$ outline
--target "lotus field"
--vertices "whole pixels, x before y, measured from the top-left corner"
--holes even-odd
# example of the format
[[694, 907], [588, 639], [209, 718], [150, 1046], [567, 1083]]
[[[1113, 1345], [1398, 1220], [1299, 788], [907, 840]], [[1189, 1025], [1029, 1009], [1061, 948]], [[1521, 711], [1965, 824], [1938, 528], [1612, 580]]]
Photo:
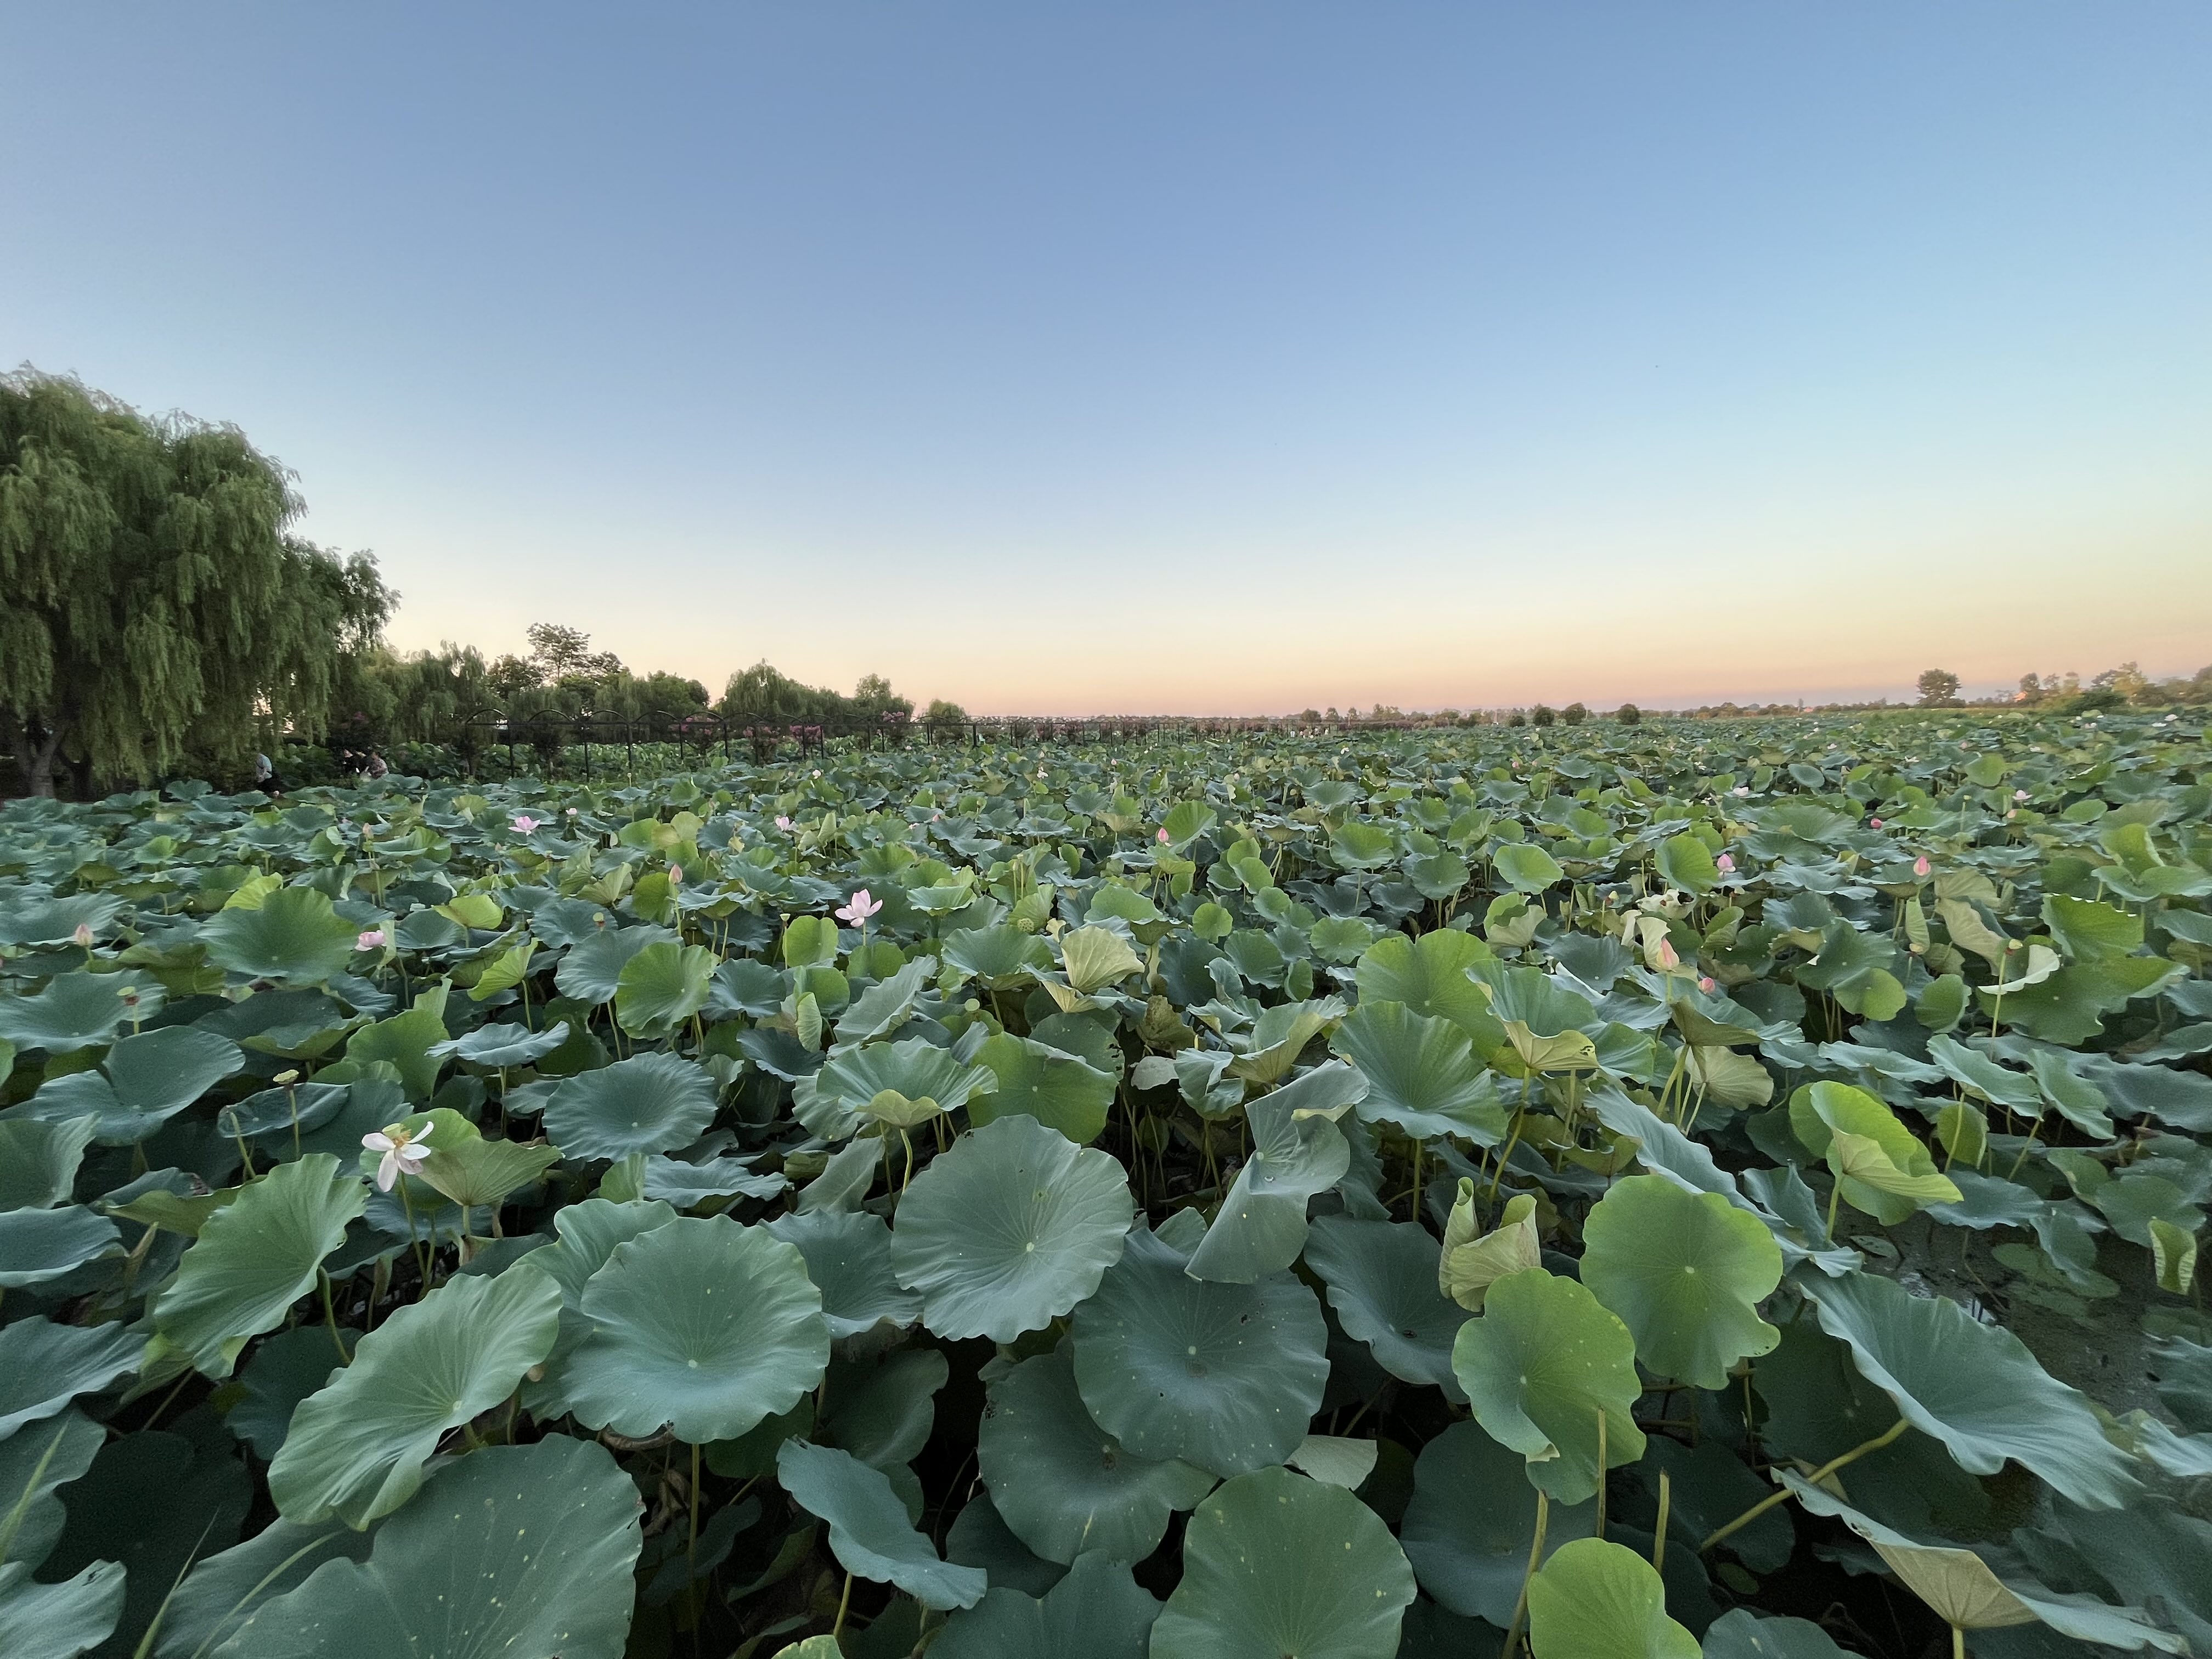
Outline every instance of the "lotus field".
[[1606, 1659], [2212, 1650], [2212, 1356], [2196, 1262], [2212, 1169], [2212, 777], [2204, 732], [2176, 719], [1673, 721], [829, 754], [628, 786], [382, 784], [270, 800], [183, 783], [84, 806], [15, 801], [0, 830], [0, 1654], [211, 1659], [617, 1659], [620, 1655], [959, 1659], [1388, 1659], [1397, 1654]]

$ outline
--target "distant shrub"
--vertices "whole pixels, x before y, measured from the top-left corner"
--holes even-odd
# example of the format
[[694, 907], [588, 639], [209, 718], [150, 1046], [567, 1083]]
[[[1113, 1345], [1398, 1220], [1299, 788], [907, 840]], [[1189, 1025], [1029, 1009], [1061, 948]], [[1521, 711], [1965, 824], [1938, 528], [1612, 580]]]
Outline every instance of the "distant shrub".
[[1635, 725], [1640, 723], [1643, 716], [1639, 708], [1632, 703], [1624, 703], [1616, 713], [1616, 720], [1623, 725]]
[[1578, 701], [1569, 705], [1563, 712], [1562, 717], [1565, 724], [1571, 726], [1581, 725], [1589, 718], [1589, 711], [1584, 704]]
[[1516, 710], [1510, 714], [1505, 723], [1510, 727], [1522, 727], [1527, 725], [1526, 716], [1521, 712]]
[[1540, 703], [1531, 711], [1530, 721], [1536, 727], [1548, 727], [1555, 724], [1558, 718], [1557, 713], [1547, 706]]

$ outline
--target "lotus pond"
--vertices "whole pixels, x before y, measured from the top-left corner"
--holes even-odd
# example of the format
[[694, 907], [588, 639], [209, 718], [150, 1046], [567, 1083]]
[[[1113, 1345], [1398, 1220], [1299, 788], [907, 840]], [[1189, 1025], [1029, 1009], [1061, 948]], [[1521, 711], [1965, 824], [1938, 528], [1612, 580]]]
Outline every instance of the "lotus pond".
[[182, 784], [84, 806], [14, 802], [0, 828], [0, 1654], [211, 1659], [618, 1659], [619, 1655], [1259, 1659], [1532, 1653], [1539, 1659], [2212, 1652], [2212, 1358], [2196, 1261], [2212, 1168], [2212, 763], [2193, 725], [1954, 717], [1678, 723], [828, 756], [624, 787], [383, 785], [269, 800]]

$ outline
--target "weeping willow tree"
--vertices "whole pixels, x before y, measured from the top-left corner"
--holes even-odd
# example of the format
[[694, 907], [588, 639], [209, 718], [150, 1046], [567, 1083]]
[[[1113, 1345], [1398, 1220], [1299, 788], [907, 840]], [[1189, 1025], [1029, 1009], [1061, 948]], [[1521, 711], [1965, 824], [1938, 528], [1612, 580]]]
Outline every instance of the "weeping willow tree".
[[341, 558], [287, 533], [301, 505], [283, 471], [236, 429], [175, 416], [154, 420], [76, 381], [27, 370], [0, 378], [0, 709], [27, 792], [51, 795], [58, 762], [71, 763], [84, 781], [94, 775], [143, 781], [191, 757], [240, 766], [276, 731], [316, 733], [326, 718], [343, 659], [374, 645], [394, 601], [366, 554]]

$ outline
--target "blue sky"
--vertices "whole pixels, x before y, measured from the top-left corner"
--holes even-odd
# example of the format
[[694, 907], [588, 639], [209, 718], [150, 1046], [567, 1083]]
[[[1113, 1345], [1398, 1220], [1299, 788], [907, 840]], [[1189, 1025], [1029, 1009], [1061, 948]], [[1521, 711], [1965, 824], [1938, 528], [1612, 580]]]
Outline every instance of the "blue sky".
[[579, 624], [631, 662], [720, 678], [757, 658], [839, 685], [866, 672], [981, 709], [1085, 712], [1900, 694], [1933, 663], [1984, 684], [2134, 658], [2162, 672], [2212, 659], [2212, 9], [2136, 4], [1340, 6], [10, 7], [0, 58], [0, 359], [72, 373], [140, 406], [233, 421], [298, 472], [318, 541], [374, 550], [404, 600], [393, 641], [514, 649], [533, 619]]

